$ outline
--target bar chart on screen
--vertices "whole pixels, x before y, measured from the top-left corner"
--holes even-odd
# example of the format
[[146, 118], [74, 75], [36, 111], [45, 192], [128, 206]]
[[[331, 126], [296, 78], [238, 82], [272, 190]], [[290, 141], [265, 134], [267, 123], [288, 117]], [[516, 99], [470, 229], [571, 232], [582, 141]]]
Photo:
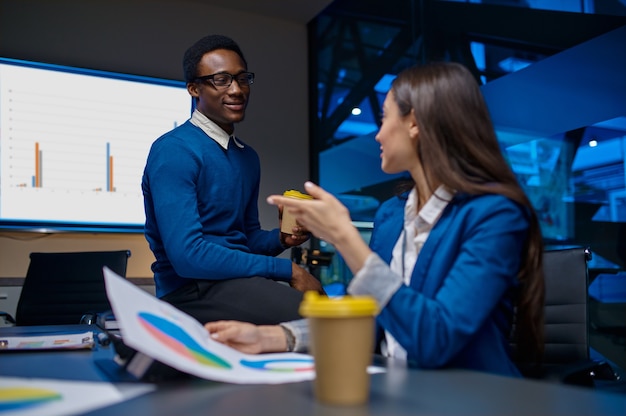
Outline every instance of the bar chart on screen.
[[190, 114], [190, 98], [182, 82], [169, 84], [127, 75], [42, 67], [34, 65], [6, 65], [0, 60], [0, 199], [2, 208], [0, 219], [100, 223], [141, 224], [144, 220], [141, 178], [150, 145], [161, 135], [186, 121]]

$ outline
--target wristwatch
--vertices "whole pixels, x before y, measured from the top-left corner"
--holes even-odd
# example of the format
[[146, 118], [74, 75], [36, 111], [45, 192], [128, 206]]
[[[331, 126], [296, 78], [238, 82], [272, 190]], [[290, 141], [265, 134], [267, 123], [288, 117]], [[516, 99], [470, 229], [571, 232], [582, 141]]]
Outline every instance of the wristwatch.
[[280, 325], [283, 330], [285, 334], [287, 347], [286, 346], [286, 351], [291, 353], [294, 349], [295, 345], [295, 338], [292, 332], [286, 327], [282, 325]]

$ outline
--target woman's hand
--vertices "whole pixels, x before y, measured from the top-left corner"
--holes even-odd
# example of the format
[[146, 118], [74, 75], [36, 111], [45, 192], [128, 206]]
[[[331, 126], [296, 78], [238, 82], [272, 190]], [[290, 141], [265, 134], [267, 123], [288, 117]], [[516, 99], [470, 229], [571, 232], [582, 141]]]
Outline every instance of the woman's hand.
[[281, 206], [296, 218], [297, 222], [319, 238], [333, 245], [341, 254], [352, 272], [356, 273], [364, 264], [371, 251], [351, 222], [351, 218], [348, 209], [334, 196], [317, 185], [307, 181], [304, 185], [305, 191], [315, 199], [299, 199], [286, 197], [279, 195], [272, 195], [267, 198], [268, 203]]
[[247, 354], [255, 354], [267, 352], [285, 352], [287, 349], [287, 341], [283, 329], [278, 325], [256, 325], [244, 322], [234, 321], [216, 321], [207, 323], [204, 326], [209, 333], [211, 338], [217, 341], [233, 348]]
[[351, 220], [348, 209], [337, 199], [331, 194], [310, 182], [306, 182], [304, 186], [306, 190], [314, 199], [299, 199], [286, 197], [279, 195], [272, 195], [268, 197], [267, 202], [274, 205], [278, 205], [282, 210], [286, 210], [296, 218], [298, 223], [302, 227], [307, 231], [312, 232], [315, 236], [335, 245], [336, 236], [348, 227], [352, 227]]

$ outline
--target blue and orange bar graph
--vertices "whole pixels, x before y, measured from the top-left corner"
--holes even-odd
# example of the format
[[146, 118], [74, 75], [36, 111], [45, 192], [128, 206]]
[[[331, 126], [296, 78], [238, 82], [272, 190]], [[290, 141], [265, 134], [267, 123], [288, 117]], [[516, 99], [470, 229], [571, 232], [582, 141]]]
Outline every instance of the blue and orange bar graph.
[[[42, 175], [43, 155], [39, 142], [35, 142], [34, 154], [35, 160], [35, 165], [34, 174], [31, 180], [31, 186], [35, 188], [41, 188], [43, 185]], [[110, 149], [110, 143], [106, 143], [106, 192], [115, 192], [115, 188], [113, 179], [114, 177], [114, 158], [111, 154]], [[103, 189], [97, 188], [94, 190], [100, 191]]]
[[35, 173], [32, 178], [32, 186], [36, 188], [42, 187], [42, 153], [39, 146], [39, 142], [35, 142]]
[[107, 176], [106, 181], [106, 188], [107, 192], [113, 192], [115, 191], [113, 179], [114, 161], [113, 157], [110, 153], [110, 143], [107, 142], [106, 147], [106, 162], [107, 166], [106, 171]]

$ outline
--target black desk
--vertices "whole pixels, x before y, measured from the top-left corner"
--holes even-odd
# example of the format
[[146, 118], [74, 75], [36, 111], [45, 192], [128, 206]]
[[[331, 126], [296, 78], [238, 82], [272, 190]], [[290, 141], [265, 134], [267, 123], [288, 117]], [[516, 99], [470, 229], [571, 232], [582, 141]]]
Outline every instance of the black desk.
[[[386, 373], [372, 375], [370, 400], [367, 406], [346, 408], [325, 406], [317, 403], [313, 398], [311, 381], [273, 385], [235, 385], [195, 379], [160, 384], [154, 392], [88, 413], [89, 416], [152, 415], [287, 415], [373, 416], [380, 415], [615, 415], [626, 415], [626, 395], [600, 392], [594, 390], [498, 376], [462, 370], [438, 370], [432, 371], [409, 369], [399, 363], [389, 361]], [[69, 380], [96, 380], [109, 381], [93, 360], [112, 358], [114, 352], [111, 347], [99, 346], [93, 351], [0, 353], [0, 376], [33, 377], [54, 377]], [[17, 328], [0, 328], [0, 334], [14, 333]]]

